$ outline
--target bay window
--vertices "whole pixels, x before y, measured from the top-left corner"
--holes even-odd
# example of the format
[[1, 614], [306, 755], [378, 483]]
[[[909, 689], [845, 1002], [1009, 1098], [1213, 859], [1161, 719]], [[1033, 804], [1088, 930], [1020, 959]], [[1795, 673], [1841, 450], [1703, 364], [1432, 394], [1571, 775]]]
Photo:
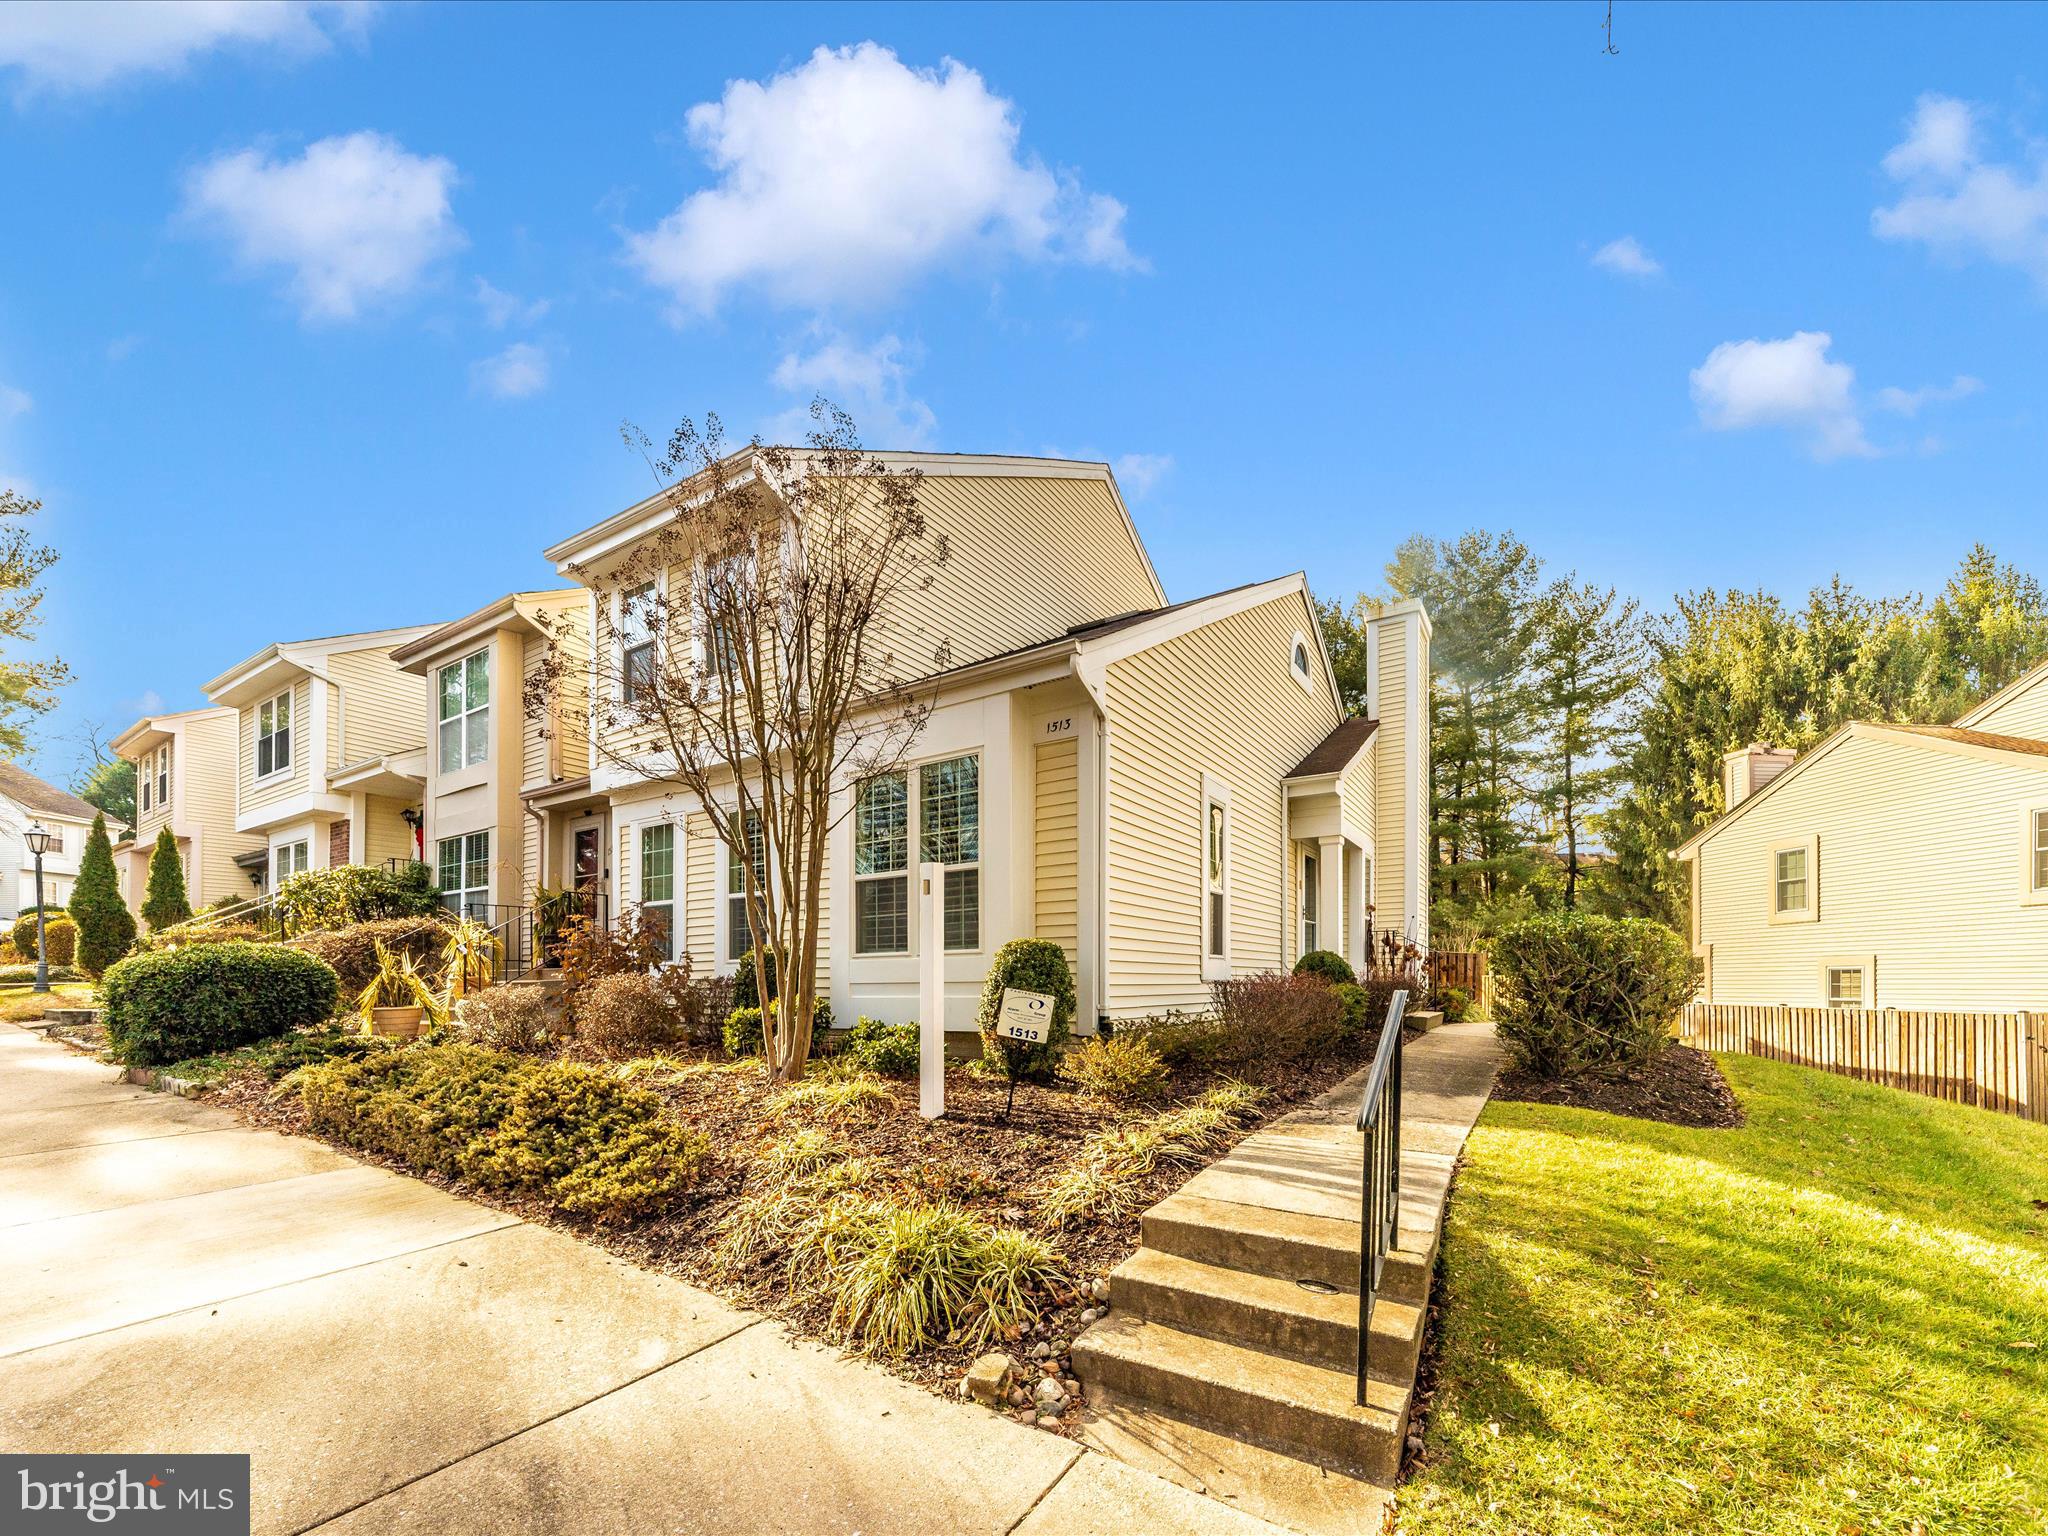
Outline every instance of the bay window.
[[489, 650], [485, 650], [438, 669], [438, 713], [439, 771], [446, 775], [488, 760], [490, 718]]

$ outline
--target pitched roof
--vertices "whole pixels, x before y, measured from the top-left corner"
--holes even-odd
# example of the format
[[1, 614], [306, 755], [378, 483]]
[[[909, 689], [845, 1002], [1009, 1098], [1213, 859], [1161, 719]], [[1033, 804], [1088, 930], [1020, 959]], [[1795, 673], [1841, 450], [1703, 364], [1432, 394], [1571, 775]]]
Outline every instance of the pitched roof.
[[2048, 740], [1997, 734], [1958, 727], [1917, 724], [1887, 724], [1883, 729], [1904, 732], [1996, 750], [2048, 757]]
[[88, 821], [100, 813], [98, 808], [67, 791], [55, 787], [12, 762], [0, 762], [0, 792], [30, 811]]
[[1294, 779], [1323, 776], [1343, 772], [1376, 731], [1378, 721], [1361, 715], [1344, 719], [1284, 777]]

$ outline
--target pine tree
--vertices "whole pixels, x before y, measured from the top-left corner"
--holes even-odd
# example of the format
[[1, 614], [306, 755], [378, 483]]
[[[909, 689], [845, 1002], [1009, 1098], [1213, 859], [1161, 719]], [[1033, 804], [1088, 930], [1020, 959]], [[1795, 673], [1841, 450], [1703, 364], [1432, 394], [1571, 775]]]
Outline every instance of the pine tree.
[[147, 890], [141, 914], [153, 932], [187, 920], [192, 914], [185, 883], [183, 866], [171, 828], [167, 825], [159, 830], [149, 864]]
[[1531, 761], [1538, 777], [1532, 799], [1559, 843], [1564, 863], [1564, 906], [1576, 908], [1583, 867], [1582, 849], [1592, 822], [1627, 780], [1624, 703], [1643, 682], [1642, 626], [1635, 600], [1619, 600], [1615, 591], [1565, 580], [1552, 584], [1537, 605], [1534, 687], [1541, 733]]
[[130, 951], [136, 939], [136, 923], [120, 895], [103, 813], [96, 815], [81, 858], [80, 873], [67, 909], [77, 929], [76, 964], [95, 979]]

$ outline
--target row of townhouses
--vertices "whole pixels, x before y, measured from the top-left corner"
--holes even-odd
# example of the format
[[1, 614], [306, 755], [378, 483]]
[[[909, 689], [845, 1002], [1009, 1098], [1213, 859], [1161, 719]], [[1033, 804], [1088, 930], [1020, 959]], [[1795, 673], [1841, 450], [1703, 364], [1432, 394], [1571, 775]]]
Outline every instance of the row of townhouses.
[[[838, 1017], [912, 1018], [918, 1009], [917, 924], [902, 921], [914, 858], [944, 848], [947, 1023], [966, 1028], [992, 952], [1015, 936], [1055, 938], [1075, 965], [1082, 1021], [1205, 1004], [1210, 981], [1286, 966], [1307, 949], [1335, 949], [1362, 964], [1377, 935], [1426, 936], [1428, 617], [1417, 603], [1392, 604], [1370, 622], [1365, 713], [1347, 716], [1305, 577], [1296, 573], [1170, 604], [1107, 465], [1043, 459], [898, 454], [890, 467], [921, 470], [923, 514], [951, 548], [912, 620], [947, 641], [947, 670], [929, 681], [936, 703], [888, 797], [903, 810], [897, 835], [876, 837], [869, 817], [840, 819], [828, 858], [824, 987]], [[566, 587], [505, 595], [449, 622], [268, 644], [204, 684], [208, 707], [136, 720], [115, 744], [138, 768], [138, 826], [117, 854], [129, 902], [140, 905], [152, 843], [167, 824], [178, 842], [194, 907], [263, 892], [302, 869], [423, 860], [450, 905], [514, 913], [542, 890], [574, 890], [595, 910], [648, 909], [695, 968], [728, 971], [748, 945], [738, 867], [691, 796], [590, 740], [604, 714], [579, 700], [538, 721], [522, 708], [523, 683], [540, 668], [552, 635], [574, 648], [632, 643], [617, 575], [678, 514], [661, 494], [566, 538], [546, 551]], [[685, 568], [662, 577], [677, 593], [691, 590]]]

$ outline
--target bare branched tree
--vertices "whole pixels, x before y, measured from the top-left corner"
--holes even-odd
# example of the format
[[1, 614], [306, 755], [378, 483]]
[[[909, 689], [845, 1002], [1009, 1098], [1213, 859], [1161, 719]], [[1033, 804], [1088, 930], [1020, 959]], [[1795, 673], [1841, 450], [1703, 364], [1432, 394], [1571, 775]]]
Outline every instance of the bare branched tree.
[[645, 455], [673, 517], [616, 561], [571, 571], [602, 594], [587, 663], [556, 633], [524, 691], [524, 711], [546, 729], [565, 700], [590, 691], [592, 759], [649, 782], [671, 784], [702, 806], [713, 834], [738, 864], [761, 997], [779, 982], [780, 1007], [764, 1021], [764, 1054], [777, 1079], [800, 1077], [809, 1056], [825, 904], [823, 877], [830, 830], [852, 809], [858, 784], [901, 767], [933, 708], [931, 677], [949, 663], [948, 647], [921, 622], [918, 601], [949, 556], [945, 538], [929, 530], [920, 505], [921, 471], [897, 469], [861, 448], [848, 414], [819, 399], [806, 448], [751, 444], [728, 453], [717, 417], [682, 422], [663, 451], [629, 427], [626, 441]]

